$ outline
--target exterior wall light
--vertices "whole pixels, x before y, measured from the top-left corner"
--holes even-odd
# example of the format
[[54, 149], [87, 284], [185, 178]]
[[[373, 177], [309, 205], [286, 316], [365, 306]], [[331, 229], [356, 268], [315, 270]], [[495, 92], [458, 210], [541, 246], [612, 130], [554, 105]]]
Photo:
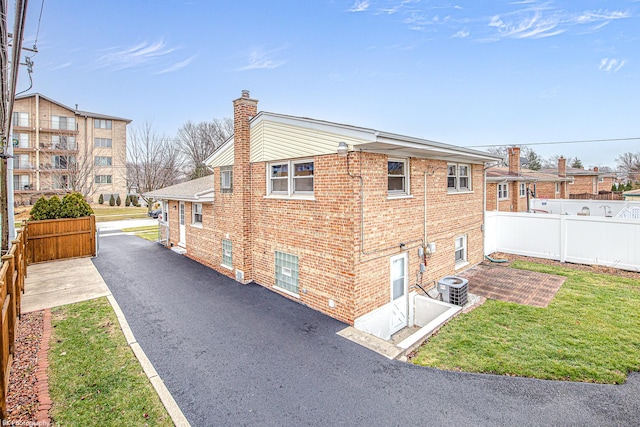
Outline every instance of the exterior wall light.
[[337, 155], [340, 157], [346, 157], [348, 153], [348, 147], [346, 143], [341, 141], [342, 142], [339, 142], [337, 149]]

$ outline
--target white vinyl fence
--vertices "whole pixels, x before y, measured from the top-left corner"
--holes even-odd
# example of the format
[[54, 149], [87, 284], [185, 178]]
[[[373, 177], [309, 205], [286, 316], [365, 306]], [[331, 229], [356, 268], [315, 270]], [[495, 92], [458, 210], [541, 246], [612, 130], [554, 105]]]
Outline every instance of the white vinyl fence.
[[634, 271], [640, 271], [640, 220], [568, 215], [495, 212], [486, 212], [485, 223], [485, 256], [495, 252], [502, 252], [582, 264], [609, 266]]
[[640, 201], [622, 201], [600, 200], [586, 200], [564, 199], [530, 199], [530, 206], [532, 210], [537, 210], [544, 211], [551, 214], [564, 214], [575, 215], [582, 212], [583, 208], [587, 208], [591, 216], [595, 216], [604, 217], [609, 215], [615, 217], [623, 208], [640, 207]]

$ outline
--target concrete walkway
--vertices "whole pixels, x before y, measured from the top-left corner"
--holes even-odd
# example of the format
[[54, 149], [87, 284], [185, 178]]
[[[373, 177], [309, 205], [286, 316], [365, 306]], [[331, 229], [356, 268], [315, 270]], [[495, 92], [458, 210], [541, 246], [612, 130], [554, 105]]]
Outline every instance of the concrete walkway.
[[90, 258], [77, 258], [29, 265], [27, 269], [27, 277], [25, 281], [25, 291], [22, 298], [22, 313], [56, 307], [102, 297], [107, 297], [115, 313], [127, 341], [176, 426], [186, 426], [190, 425], [162, 380], [135, 338], [124, 315], [117, 302]]

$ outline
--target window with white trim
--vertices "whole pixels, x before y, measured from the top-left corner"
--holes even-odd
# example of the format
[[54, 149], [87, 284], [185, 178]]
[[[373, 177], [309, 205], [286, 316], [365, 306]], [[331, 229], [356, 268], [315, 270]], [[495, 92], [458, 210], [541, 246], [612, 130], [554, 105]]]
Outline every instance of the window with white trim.
[[94, 128], [97, 129], [112, 129], [112, 120], [96, 119], [94, 119]]
[[471, 172], [471, 165], [467, 164], [449, 163], [447, 166], [447, 188], [449, 193], [472, 191]]
[[598, 183], [602, 183], [604, 182], [604, 178], [603, 176], [599, 176], [598, 179]]
[[112, 175], [95, 175], [94, 182], [97, 184], [111, 184], [112, 182]]
[[168, 221], [168, 219], [169, 205], [167, 201], [163, 201], [162, 204], [162, 218], [163, 222], [167, 223]]
[[12, 122], [13, 126], [22, 127], [28, 127], [29, 125], [29, 113], [25, 112], [13, 112], [13, 117]]
[[95, 156], [94, 159], [94, 165], [97, 166], [112, 166], [112, 157], [108, 156]]
[[95, 147], [104, 148], [112, 148], [112, 139], [108, 138], [94, 138], [94, 143]]
[[305, 195], [312, 196], [314, 191], [314, 162], [311, 160], [294, 160], [278, 163], [270, 163], [268, 166], [268, 185], [267, 194], [288, 196], [297, 195]]
[[232, 166], [224, 166], [220, 168], [220, 187], [222, 193], [232, 193]]
[[202, 213], [202, 203], [193, 203], [192, 206], [192, 224], [196, 225], [202, 225], [203, 214]]
[[561, 183], [557, 182], [555, 184], [555, 193], [560, 193], [560, 184]]
[[467, 236], [460, 236], [455, 239], [455, 262], [456, 266], [467, 263]]
[[409, 184], [408, 163], [408, 159], [396, 159], [390, 158], [388, 161], [388, 192], [389, 196], [409, 195]]
[[299, 278], [298, 271], [298, 257], [290, 254], [278, 251], [275, 251], [275, 286], [295, 295], [298, 295], [298, 282]]
[[51, 137], [51, 148], [58, 150], [77, 150], [77, 145], [75, 136], [53, 135]]
[[521, 197], [525, 197], [526, 195], [526, 184], [524, 183], [520, 183], [519, 186], [519, 196]]
[[29, 134], [25, 133], [13, 133], [12, 135], [12, 139], [13, 147], [16, 148], [29, 148]]
[[61, 130], [76, 130], [76, 124], [75, 117], [70, 117], [51, 115], [51, 128]]
[[498, 184], [497, 190], [498, 192], [498, 199], [500, 200], [504, 200], [508, 199], [508, 185], [507, 183]]
[[232, 244], [231, 240], [226, 239], [222, 239], [222, 265], [229, 268], [232, 268]]

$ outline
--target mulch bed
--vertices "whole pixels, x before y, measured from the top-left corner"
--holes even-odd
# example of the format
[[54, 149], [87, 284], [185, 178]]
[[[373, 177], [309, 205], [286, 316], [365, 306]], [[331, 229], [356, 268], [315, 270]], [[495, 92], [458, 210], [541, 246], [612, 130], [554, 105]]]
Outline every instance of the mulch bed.
[[50, 312], [45, 314], [45, 310], [41, 310], [22, 314], [18, 324], [18, 331], [15, 342], [15, 351], [10, 375], [7, 399], [7, 425], [49, 425], [48, 412], [50, 405], [48, 397], [48, 386], [46, 374], [47, 365], [46, 360], [47, 343], [42, 347], [43, 336], [48, 339], [50, 332], [45, 333], [45, 323], [50, 323]]

